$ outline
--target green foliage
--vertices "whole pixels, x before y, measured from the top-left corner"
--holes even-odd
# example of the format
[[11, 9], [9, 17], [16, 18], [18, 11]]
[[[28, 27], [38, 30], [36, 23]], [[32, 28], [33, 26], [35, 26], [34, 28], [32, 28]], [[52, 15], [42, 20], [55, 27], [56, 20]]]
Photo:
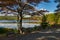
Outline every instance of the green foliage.
[[43, 15], [41, 26], [44, 30], [45, 29], [49, 26], [48, 25], [47, 19], [46, 15]]
[[33, 31], [38, 31], [40, 29], [39, 26], [36, 26], [32, 28], [23, 28], [22, 32], [23, 31], [24, 32], [28, 32], [29, 33]]
[[60, 23], [60, 19], [59, 17], [58, 23]]
[[8, 30], [4, 28], [0, 28], [0, 34], [3, 34], [8, 32]]
[[40, 29], [38, 26], [36, 26], [32, 28], [32, 31], [36, 31]]
[[47, 20], [47, 21], [51, 22], [49, 23], [54, 22], [55, 15], [53, 14], [48, 14], [47, 17], [48, 15]]
[[[55, 24], [53, 23], [58, 22], [60, 25], [60, 13], [57, 13], [55, 16], [55, 13], [50, 14], [46, 15], [47, 19], [47, 22], [49, 22], [49, 24]], [[58, 14], [58, 15], [57, 16], [57, 14]]]
[[17, 29], [13, 29], [14, 34], [15, 33], [18, 33], [18, 30]]
[[3, 28], [1, 26], [0, 30], [0, 34], [6, 34], [12, 32], [13, 33], [17, 33], [19, 31], [17, 29], [13, 29]]
[[50, 26], [49, 25], [47, 22], [42, 22], [41, 25], [42, 28], [45, 29]]
[[29, 33], [32, 32], [32, 28], [23, 28], [23, 30], [21, 31]]
[[55, 23], [55, 24], [59, 24], [58, 23], [60, 19], [60, 12], [56, 12], [58, 13], [55, 13], [55, 21], [54, 19]]

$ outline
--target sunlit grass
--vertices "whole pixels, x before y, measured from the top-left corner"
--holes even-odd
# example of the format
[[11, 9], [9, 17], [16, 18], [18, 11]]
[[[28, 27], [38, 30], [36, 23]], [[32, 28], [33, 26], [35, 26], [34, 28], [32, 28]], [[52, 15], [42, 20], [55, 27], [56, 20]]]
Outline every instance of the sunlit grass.
[[17, 16], [0, 16], [0, 20], [17, 20]]

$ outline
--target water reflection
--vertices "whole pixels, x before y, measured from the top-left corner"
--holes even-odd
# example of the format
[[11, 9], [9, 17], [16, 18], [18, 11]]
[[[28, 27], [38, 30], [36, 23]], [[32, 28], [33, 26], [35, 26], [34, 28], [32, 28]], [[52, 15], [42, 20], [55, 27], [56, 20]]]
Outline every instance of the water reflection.
[[[2, 22], [12, 22], [13, 23], [17, 22], [17, 20], [0, 20], [0, 24]], [[25, 23], [26, 22], [39, 22], [36, 20], [25, 20], [21, 21]]]
[[[5, 27], [5, 28], [17, 28], [17, 23], [16, 23], [17, 21], [16, 20], [0, 20], [0, 27]], [[27, 23], [27, 22], [29, 22], [29, 20], [23, 20], [23, 23], [22, 24], [23, 27], [28, 28], [28, 27], [34, 27], [34, 26], [38, 26], [39, 24]], [[12, 22], [12, 23], [5, 23], [5, 22]], [[32, 21], [30, 20], [30, 22], [32, 22], [33, 20]], [[14, 23], [13, 23], [14, 22]], [[26, 22], [26, 23], [25, 23]]]

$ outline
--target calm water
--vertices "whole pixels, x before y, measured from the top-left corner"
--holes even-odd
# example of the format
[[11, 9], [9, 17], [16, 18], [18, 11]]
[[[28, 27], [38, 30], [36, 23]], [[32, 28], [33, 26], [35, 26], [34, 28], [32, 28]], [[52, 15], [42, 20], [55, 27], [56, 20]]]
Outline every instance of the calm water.
[[[2, 22], [18, 22], [15, 20], [0, 20], [0, 24]], [[39, 22], [36, 20], [23, 20], [22, 22], [24, 23], [29, 22]]]
[[[0, 20], [0, 27], [5, 27], [5, 28], [17, 28], [17, 23], [3, 23], [3, 22], [18, 22], [16, 20]], [[34, 27], [34, 26], [38, 26], [39, 24], [32, 24], [32, 23], [27, 23], [27, 22], [32, 22], [32, 21], [35, 21], [36, 22], [36, 20], [23, 20], [23, 22], [22, 25], [23, 27], [28, 28], [28, 27]], [[25, 23], [26, 22], [26, 23]]]

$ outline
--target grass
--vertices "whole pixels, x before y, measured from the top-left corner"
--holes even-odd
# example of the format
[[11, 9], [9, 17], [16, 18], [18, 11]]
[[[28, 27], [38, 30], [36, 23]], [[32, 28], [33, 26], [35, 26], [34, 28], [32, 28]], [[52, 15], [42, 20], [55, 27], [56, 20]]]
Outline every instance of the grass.
[[[17, 20], [17, 16], [0, 16], [0, 20]], [[23, 20], [27, 20], [25, 19], [30, 20], [37, 20], [42, 18], [33, 16], [29, 18], [23, 18]]]
[[17, 20], [17, 16], [0, 16], [0, 20]]

